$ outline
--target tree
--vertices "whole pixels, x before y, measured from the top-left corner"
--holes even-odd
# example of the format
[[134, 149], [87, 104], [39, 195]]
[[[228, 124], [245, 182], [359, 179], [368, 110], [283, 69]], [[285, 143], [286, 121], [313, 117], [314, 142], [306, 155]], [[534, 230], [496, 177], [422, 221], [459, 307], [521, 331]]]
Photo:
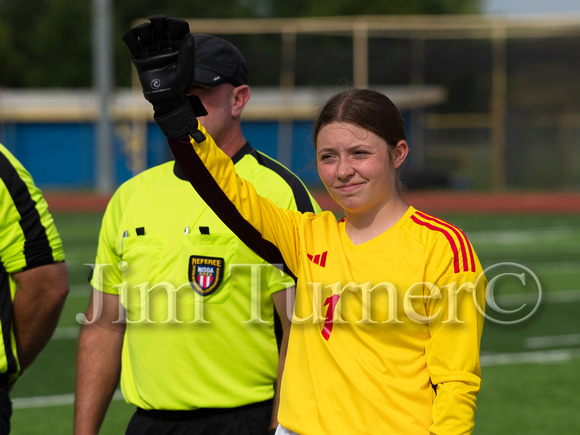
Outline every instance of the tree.
[[[0, 54], [2, 61], [0, 72], [0, 87], [62, 87], [75, 88], [92, 86], [92, 0], [0, 0]], [[197, 3], [190, 0], [144, 0], [118, 1], [111, 0], [113, 9], [113, 45], [116, 85], [129, 86], [131, 66], [126, 49], [121, 41], [121, 35], [133, 25], [137, 19], [156, 14], [188, 18], [218, 18], [295, 17], [373, 14], [431, 14], [474, 13], [478, 11], [481, 0], [391, 0], [387, 2], [380, 0], [361, 2], [350, 0], [217, 0]]]
[[480, 13], [480, 0], [395, 0], [383, 1], [379, 0], [362, 2], [350, 0], [296, 0], [292, 1], [284, 0], [263, 1], [270, 4], [272, 17], [324, 16], [357, 15], [384, 15], [393, 14], [397, 15], [406, 14], [423, 14], [427, 15], [436, 14], [457, 14]]
[[4, 35], [11, 48], [2, 50], [2, 68], [0, 72], [0, 85], [4, 87], [82, 87], [90, 84], [91, 57], [90, 44], [90, 22], [85, 3], [74, 0], [3, 0], [0, 4], [0, 13]]

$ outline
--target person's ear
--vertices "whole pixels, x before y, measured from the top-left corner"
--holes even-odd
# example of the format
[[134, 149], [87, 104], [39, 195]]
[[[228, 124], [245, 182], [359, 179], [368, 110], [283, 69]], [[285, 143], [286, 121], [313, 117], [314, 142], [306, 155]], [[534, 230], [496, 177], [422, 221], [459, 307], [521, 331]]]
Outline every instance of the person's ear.
[[248, 85], [241, 85], [234, 88], [232, 96], [233, 100], [232, 107], [232, 117], [239, 117], [241, 114], [245, 106], [249, 100], [251, 95], [251, 91]]
[[396, 169], [402, 165], [406, 158], [408, 154], [409, 150], [407, 142], [404, 140], [400, 140], [392, 150], [391, 154], [393, 167]]

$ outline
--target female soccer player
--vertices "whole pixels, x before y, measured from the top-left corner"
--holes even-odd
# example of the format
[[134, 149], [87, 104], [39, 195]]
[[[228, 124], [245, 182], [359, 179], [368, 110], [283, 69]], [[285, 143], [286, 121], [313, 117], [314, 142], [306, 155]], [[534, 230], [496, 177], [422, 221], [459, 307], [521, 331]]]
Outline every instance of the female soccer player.
[[330, 211], [318, 215], [284, 210], [257, 195], [251, 184], [236, 176], [232, 161], [221, 152], [210, 137], [198, 144], [189, 138], [168, 139], [174, 155], [195, 188], [224, 221], [257, 252], [273, 263], [278, 259], [298, 278], [288, 353], [283, 374], [278, 434], [464, 434], [473, 431], [476, 397], [481, 385], [479, 355], [486, 281], [474, 250], [461, 229], [406, 204], [400, 196], [398, 171], [409, 153], [403, 120], [396, 106], [386, 96], [374, 91], [352, 89], [332, 97], [321, 110], [314, 127], [317, 172], [330, 195], [343, 208], [344, 218], [338, 221]]

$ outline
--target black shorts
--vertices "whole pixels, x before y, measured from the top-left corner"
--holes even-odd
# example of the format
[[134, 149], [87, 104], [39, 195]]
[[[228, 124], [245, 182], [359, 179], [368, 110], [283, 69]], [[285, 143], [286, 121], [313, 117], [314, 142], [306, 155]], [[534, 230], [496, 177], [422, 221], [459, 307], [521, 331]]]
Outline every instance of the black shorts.
[[272, 400], [235, 408], [206, 408], [189, 411], [144, 410], [139, 407], [132, 418], [126, 431], [126, 435], [157, 435], [161, 434], [168, 435], [267, 435], [271, 420], [272, 406]]
[[12, 403], [10, 399], [7, 385], [0, 379], [0, 434], [6, 434], [10, 433], [10, 421], [12, 414]]

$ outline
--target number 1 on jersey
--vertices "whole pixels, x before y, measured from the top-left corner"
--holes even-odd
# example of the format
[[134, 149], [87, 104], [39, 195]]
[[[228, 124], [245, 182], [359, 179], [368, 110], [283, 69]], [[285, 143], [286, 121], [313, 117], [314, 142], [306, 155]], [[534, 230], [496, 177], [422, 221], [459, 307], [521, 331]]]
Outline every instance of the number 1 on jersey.
[[328, 308], [326, 313], [324, 326], [321, 332], [323, 337], [328, 341], [333, 327], [333, 321], [335, 309], [339, 299], [341, 295], [335, 294], [326, 299], [324, 303], [325, 306], [328, 305]]

